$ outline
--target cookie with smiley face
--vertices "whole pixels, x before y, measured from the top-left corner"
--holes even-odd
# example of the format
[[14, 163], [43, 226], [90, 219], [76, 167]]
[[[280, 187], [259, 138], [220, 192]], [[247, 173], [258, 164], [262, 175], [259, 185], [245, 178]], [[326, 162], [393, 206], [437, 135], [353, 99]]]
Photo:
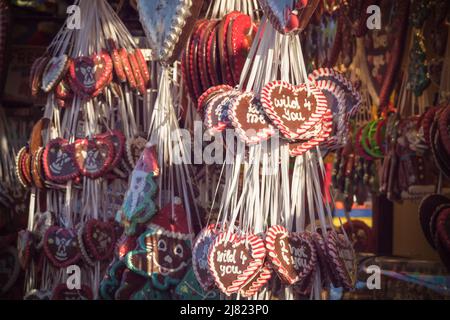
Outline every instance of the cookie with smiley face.
[[188, 226], [186, 213], [180, 199], [176, 197], [173, 202], [164, 207], [150, 222], [147, 226], [147, 230], [138, 238], [138, 249], [128, 253], [125, 259], [128, 268], [140, 275], [150, 278], [154, 287], [159, 290], [166, 290], [180, 283], [191, 264], [191, 247], [192, 235], [189, 230]]

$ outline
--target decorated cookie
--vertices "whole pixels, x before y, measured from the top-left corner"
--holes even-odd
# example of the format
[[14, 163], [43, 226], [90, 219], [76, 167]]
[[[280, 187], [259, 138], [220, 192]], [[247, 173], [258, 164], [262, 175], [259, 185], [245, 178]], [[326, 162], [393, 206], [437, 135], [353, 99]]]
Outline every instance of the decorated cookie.
[[254, 94], [249, 92], [250, 93], [241, 93], [234, 99], [228, 111], [228, 116], [239, 137], [244, 143], [251, 144], [256, 144], [268, 139], [275, 133], [274, 127], [270, 124], [262, 110], [260, 102], [255, 99]]
[[128, 268], [141, 275], [151, 278], [153, 286], [159, 290], [166, 290], [171, 286], [176, 285], [180, 282], [187, 270], [190, 264], [192, 255], [191, 250], [192, 235], [189, 230], [186, 213], [180, 199], [176, 198], [175, 203], [171, 203], [166, 206], [153, 218], [147, 226], [147, 230], [138, 238], [139, 250], [130, 252], [125, 258]]
[[240, 289], [241, 296], [248, 298], [254, 296], [263, 289], [264, 286], [268, 283], [272, 276], [272, 269], [269, 263], [265, 263], [251, 280]]
[[351, 243], [343, 234], [339, 234], [334, 231], [328, 232], [326, 240], [327, 250], [327, 254], [330, 264], [331, 270], [346, 289], [353, 289], [356, 276], [356, 268], [357, 270], [355, 253]]
[[268, 84], [262, 89], [261, 98], [264, 110], [275, 126], [279, 129], [286, 139], [293, 140], [305, 140], [312, 137], [307, 132], [323, 119], [323, 116], [328, 112], [327, 101], [323, 93], [312, 84], [295, 86], [283, 81], [275, 81]]
[[218, 236], [211, 247], [208, 258], [209, 267], [218, 288], [225, 294], [229, 296], [237, 292], [255, 276], [263, 265], [266, 253], [263, 240], [254, 235], [238, 236], [235, 234], [231, 234], [224, 232]]
[[100, 178], [103, 175], [109, 170], [114, 159], [114, 144], [109, 140], [101, 138], [96, 138], [94, 139], [80, 139], [76, 141], [74, 146], [75, 152], [75, 163], [82, 175], [94, 179]]
[[86, 222], [85, 233], [86, 243], [91, 253], [97, 260], [101, 261], [106, 260], [112, 257], [114, 251], [115, 241], [115, 232], [114, 227], [112, 223], [93, 219]]
[[44, 240], [44, 250], [48, 258], [53, 265], [58, 268], [65, 268], [71, 265], [76, 264], [81, 257], [78, 245], [77, 234], [75, 230], [54, 226], [48, 229], [45, 235]]
[[289, 233], [283, 226], [273, 226], [268, 231], [266, 237], [266, 246], [268, 254], [268, 258], [272, 263], [276, 272], [277, 272], [281, 279], [288, 284], [292, 284], [304, 281], [316, 269], [317, 257], [316, 252], [312, 238], [309, 233]]
[[64, 139], [59, 138], [49, 142], [45, 148], [43, 155], [43, 165], [45, 174], [47, 179], [53, 182], [60, 183], [65, 183], [79, 176], [80, 172], [75, 163], [75, 150], [74, 145], [68, 143], [68, 141]]

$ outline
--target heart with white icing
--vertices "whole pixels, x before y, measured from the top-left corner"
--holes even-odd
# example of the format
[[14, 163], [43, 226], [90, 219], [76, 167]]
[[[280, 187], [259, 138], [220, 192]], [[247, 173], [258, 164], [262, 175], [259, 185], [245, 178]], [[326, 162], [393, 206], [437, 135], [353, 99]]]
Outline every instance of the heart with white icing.
[[327, 100], [321, 91], [312, 84], [307, 85], [303, 84], [298, 86], [294, 86], [284, 81], [274, 81], [269, 83], [262, 89], [261, 100], [264, 111], [271, 120], [274, 126], [278, 128], [286, 139], [293, 140], [306, 140], [312, 137], [308, 132], [318, 124], [328, 112]]
[[209, 267], [217, 286], [222, 292], [228, 296], [238, 292], [243, 287], [257, 274], [263, 265], [266, 254], [266, 250], [262, 239], [255, 235], [250, 235], [240, 236], [225, 232], [218, 236], [211, 247], [208, 257]]

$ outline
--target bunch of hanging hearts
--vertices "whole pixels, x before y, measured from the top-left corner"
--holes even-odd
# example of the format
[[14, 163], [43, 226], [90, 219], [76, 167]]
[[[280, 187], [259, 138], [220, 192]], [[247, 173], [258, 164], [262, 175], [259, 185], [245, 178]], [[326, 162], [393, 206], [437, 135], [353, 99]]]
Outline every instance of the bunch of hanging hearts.
[[199, 283], [205, 291], [217, 288], [223, 293], [229, 296], [239, 293], [242, 297], [249, 297], [253, 296], [262, 290], [276, 274], [283, 284], [291, 286], [300, 294], [304, 295], [310, 292], [316, 273], [319, 272], [323, 283], [327, 285], [331, 282], [334, 287], [343, 287], [347, 289], [352, 289], [355, 281], [356, 263], [353, 246], [344, 235], [331, 230], [323, 238], [319, 233], [301, 232], [288, 232], [283, 226], [272, 226], [264, 236], [223, 231], [215, 225], [211, 225], [201, 231], [194, 242], [192, 253], [193, 269]]
[[113, 83], [128, 83], [129, 87], [142, 95], [146, 94], [147, 89], [150, 85], [150, 72], [144, 56], [141, 50], [137, 48], [132, 51], [122, 48], [118, 48], [113, 40], [109, 38], [108, 43], [108, 48], [100, 51], [89, 56], [83, 56], [72, 58], [64, 54], [54, 57], [45, 55], [37, 59], [33, 64], [30, 75], [30, 84], [33, 96], [37, 96], [41, 92], [47, 93], [54, 92], [57, 102], [60, 107], [70, 106], [75, 94], [85, 99], [93, 98], [101, 94], [105, 88]]
[[80, 182], [81, 175], [93, 179], [103, 178], [110, 179], [128, 177], [138, 160], [147, 140], [142, 137], [136, 137], [127, 140], [121, 130], [114, 130], [106, 133], [96, 135], [91, 138], [77, 139], [73, 144], [62, 138], [53, 139], [44, 147], [40, 147], [34, 152], [30, 146], [23, 147], [19, 152], [16, 159], [16, 173], [21, 183], [28, 188], [34, 186], [42, 189], [55, 184], [64, 184], [70, 181]]
[[225, 84], [235, 87], [239, 82], [240, 76], [257, 30], [256, 24], [252, 21], [251, 17], [237, 11], [234, 11], [224, 16], [222, 20], [214, 19], [210, 20], [206, 19], [196, 22], [193, 32], [182, 54], [182, 68], [183, 78], [192, 99], [196, 101], [204, 91], [211, 87], [223, 84]]
[[96, 219], [89, 220], [76, 228], [68, 228], [52, 225], [50, 225], [53, 217], [49, 212], [36, 222], [40, 225], [33, 231], [24, 230], [19, 232], [17, 246], [20, 265], [26, 271], [33, 260], [39, 265], [42, 263], [44, 255], [51, 264], [57, 268], [64, 268], [81, 262], [88, 266], [95, 266], [96, 261], [108, 261], [112, 259], [113, 253], [117, 240], [121, 235], [123, 230], [117, 222], [113, 221], [103, 221]]

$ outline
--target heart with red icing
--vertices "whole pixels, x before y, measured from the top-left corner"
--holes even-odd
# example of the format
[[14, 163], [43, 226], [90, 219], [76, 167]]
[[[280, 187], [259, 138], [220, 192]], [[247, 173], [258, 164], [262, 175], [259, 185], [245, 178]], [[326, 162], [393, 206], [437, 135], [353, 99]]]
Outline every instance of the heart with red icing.
[[262, 239], [255, 235], [238, 236], [238, 235], [224, 232], [218, 236], [211, 247], [208, 257], [208, 264], [217, 286], [222, 292], [228, 296], [238, 292], [243, 287], [255, 276], [263, 265], [266, 254], [266, 250]]
[[201, 231], [196, 237], [192, 251], [192, 264], [194, 273], [201, 287], [206, 291], [212, 289], [214, 286], [214, 279], [209, 269], [208, 262], [208, 254], [211, 246], [215, 240], [218, 235], [218, 231], [215, 225], [210, 225]]
[[275, 129], [267, 120], [261, 106], [260, 102], [255, 99], [254, 94], [250, 92], [246, 92], [238, 95], [233, 101], [228, 111], [228, 116], [237, 134], [244, 143], [251, 144], [256, 144], [268, 139], [275, 133]]
[[240, 292], [241, 296], [246, 297], [246, 298], [254, 296], [259, 292], [261, 291], [264, 286], [268, 283], [272, 276], [272, 269], [269, 263], [266, 262], [263, 267], [260, 268], [260, 269], [252, 279], [240, 289]]
[[289, 233], [283, 226], [273, 226], [268, 231], [266, 237], [266, 247], [269, 259], [272, 263], [276, 272], [282, 280], [288, 284], [292, 284], [304, 281], [315, 269], [317, 261], [317, 257], [315, 248], [312, 237], [307, 233]]
[[329, 110], [327, 106], [327, 100], [321, 91], [312, 84], [307, 85], [303, 84], [298, 86], [294, 86], [284, 81], [274, 81], [269, 83], [262, 89], [261, 98], [264, 111], [274, 124], [281, 132], [286, 139], [293, 140], [304, 140], [309, 136], [308, 131], [314, 128], [323, 118]]
[[52, 57], [47, 64], [46, 68], [44, 70], [42, 77], [42, 83], [41, 87], [43, 91], [47, 93], [51, 91], [59, 82], [63, 78], [66, 73], [69, 66], [70, 58], [69, 60], [68, 56], [63, 54], [63, 55], [56, 57]]
[[48, 180], [58, 183], [65, 183], [79, 176], [80, 172], [78, 168], [75, 164], [74, 156], [75, 150], [73, 144], [69, 144], [67, 140], [59, 138], [49, 142], [45, 148], [42, 158], [45, 175]]
[[68, 301], [81, 300], [93, 300], [93, 294], [92, 290], [89, 286], [85, 285], [81, 285], [81, 289], [69, 289], [66, 284], [59, 284], [53, 291], [52, 300], [64, 300]]
[[75, 163], [82, 175], [94, 179], [100, 178], [111, 166], [114, 159], [114, 147], [111, 141], [101, 138], [97, 138], [93, 139], [80, 139], [76, 141], [74, 146], [75, 152]]
[[350, 241], [347, 237], [334, 231], [330, 231], [326, 237], [327, 255], [331, 270], [338, 281], [347, 289], [352, 289], [355, 283], [357, 266], [356, 263], [356, 258], [352, 243]]
[[77, 234], [75, 230], [54, 226], [48, 229], [45, 235], [44, 240], [44, 250], [46, 255], [53, 265], [59, 268], [65, 268], [69, 266], [77, 263], [81, 257], [81, 255], [78, 244]]
[[114, 252], [115, 242], [115, 232], [114, 227], [111, 223], [93, 219], [87, 222], [85, 228], [85, 242], [91, 254], [98, 260], [102, 261], [110, 258]]
[[113, 158], [110, 166], [111, 168], [112, 169], [118, 166], [124, 155], [126, 139], [122, 131], [118, 130], [113, 130], [113, 131], [98, 135], [98, 138], [107, 140], [111, 142], [114, 148], [114, 158]]
[[113, 68], [112, 59], [105, 50], [100, 53], [91, 55], [90, 57], [79, 57], [72, 60], [69, 67], [70, 81], [72, 90], [82, 96], [89, 96], [93, 97], [97, 95], [108, 85], [111, 80]]

